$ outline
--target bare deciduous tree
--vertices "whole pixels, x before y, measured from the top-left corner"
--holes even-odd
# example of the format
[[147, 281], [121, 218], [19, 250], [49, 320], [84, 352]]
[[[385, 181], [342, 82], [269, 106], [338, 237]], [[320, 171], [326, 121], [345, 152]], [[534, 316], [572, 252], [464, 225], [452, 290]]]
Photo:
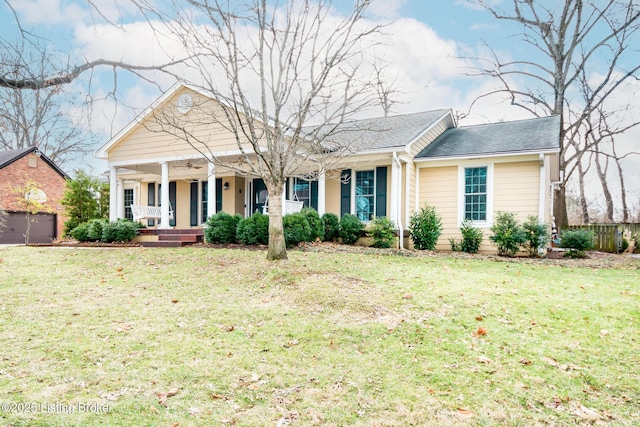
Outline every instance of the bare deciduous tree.
[[[353, 8], [346, 17], [336, 19], [331, 1], [291, 1], [271, 3], [266, 0], [250, 0], [242, 2], [206, 1], [173, 2], [171, 10], [161, 11], [152, 1], [136, 0], [137, 4], [155, 30], [165, 37], [170, 34], [178, 38], [190, 58], [188, 65], [199, 82], [188, 82], [203, 90], [217, 102], [218, 113], [198, 114], [200, 128], [222, 128], [231, 133], [241, 154], [237, 164], [218, 157], [207, 136], [200, 136], [192, 130], [196, 124], [168, 111], [155, 113], [155, 122], [161, 124], [163, 130], [187, 142], [211, 162], [241, 174], [262, 177], [269, 193], [269, 242], [267, 258], [272, 260], [287, 258], [282, 222], [283, 207], [282, 196], [287, 178], [325, 172], [329, 164], [353, 147], [354, 142], [335, 137], [342, 123], [370, 106], [379, 105], [381, 100], [376, 89], [383, 87], [379, 63], [369, 56], [375, 51], [373, 38], [380, 30], [380, 25], [365, 22], [365, 13], [371, 0], [356, 0]], [[385, 104], [389, 109], [393, 101], [385, 94]], [[304, 166], [314, 162], [315, 170], [311, 171]]]
[[[554, 212], [558, 224], [564, 226], [568, 223], [565, 195], [566, 184], [571, 175], [571, 166], [580, 161], [582, 155], [571, 151], [571, 137], [585, 118], [597, 113], [597, 109], [630, 78], [636, 78], [640, 67], [637, 52], [632, 46], [638, 42], [638, 31], [640, 27], [640, 4], [635, 0], [565, 0], [561, 2], [550, 2], [542, 0], [511, 0], [512, 10], [504, 11], [493, 3], [483, 0], [474, 0], [497, 19], [511, 22], [523, 27], [521, 35], [524, 42], [532, 48], [532, 55], [529, 59], [502, 61], [494, 51], [492, 59], [485, 59], [488, 65], [479, 70], [478, 74], [497, 78], [502, 87], [486, 96], [497, 93], [507, 93], [512, 104], [523, 108], [537, 116], [550, 115], [562, 115], [560, 170], [565, 172], [563, 185], [555, 195]], [[580, 106], [573, 118], [567, 116], [567, 104], [573, 90], [584, 73], [589, 75], [592, 90], [588, 98]], [[532, 59], [539, 55], [542, 61]]]

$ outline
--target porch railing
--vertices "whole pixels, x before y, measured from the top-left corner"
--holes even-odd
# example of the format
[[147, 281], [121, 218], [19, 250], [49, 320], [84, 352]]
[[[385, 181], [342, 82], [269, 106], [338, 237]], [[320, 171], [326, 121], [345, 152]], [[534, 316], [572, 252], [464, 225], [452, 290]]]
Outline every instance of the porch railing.
[[[142, 219], [161, 219], [161, 206], [153, 206], [133, 205], [132, 203], [131, 207], [134, 221], [138, 221]], [[169, 204], [169, 218], [170, 220], [174, 219], [174, 213], [171, 204]]]

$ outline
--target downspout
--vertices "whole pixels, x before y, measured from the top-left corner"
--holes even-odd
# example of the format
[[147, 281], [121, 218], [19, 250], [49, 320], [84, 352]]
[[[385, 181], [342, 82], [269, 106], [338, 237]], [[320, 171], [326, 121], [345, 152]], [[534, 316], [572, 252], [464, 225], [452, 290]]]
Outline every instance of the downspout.
[[402, 182], [401, 177], [402, 166], [400, 161], [397, 156], [397, 154], [394, 150], [393, 155], [393, 161], [397, 166], [396, 171], [397, 169], [396, 175], [401, 175], [396, 177], [395, 183], [396, 181], [398, 187], [395, 192], [396, 202], [396, 219], [398, 227], [399, 245], [399, 249], [404, 249], [403, 236], [404, 232], [401, 217], [402, 186]]

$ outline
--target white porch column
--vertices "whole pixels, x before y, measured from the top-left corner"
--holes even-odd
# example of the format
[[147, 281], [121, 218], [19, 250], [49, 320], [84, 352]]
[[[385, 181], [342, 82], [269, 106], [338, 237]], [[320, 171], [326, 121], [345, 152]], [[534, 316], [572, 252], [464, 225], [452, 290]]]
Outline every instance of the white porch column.
[[321, 171], [318, 177], [318, 213], [321, 217], [326, 211], [326, 192], [325, 172]]
[[123, 179], [118, 179], [117, 182], [117, 218], [125, 218], [124, 194], [124, 183]]
[[401, 179], [402, 175], [401, 170], [401, 165], [395, 153], [392, 160], [391, 177], [391, 187], [389, 193], [391, 195], [390, 202], [390, 220], [399, 227], [401, 223], [401, 210], [402, 188], [402, 184]]
[[109, 192], [109, 221], [116, 221], [118, 212], [117, 208], [118, 198], [118, 189], [117, 170], [114, 166], [110, 170], [109, 185], [110, 183]]
[[169, 166], [167, 162], [161, 162], [161, 219], [158, 228], [164, 228], [162, 229], [170, 228], [169, 221], [169, 207], [170, 203], [169, 196]]
[[[208, 166], [208, 175], [207, 198], [207, 216], [213, 215], [217, 213], [216, 208], [216, 196], [217, 198], [216, 190], [216, 186], [215, 165], [209, 161]], [[206, 221], [206, 218], [203, 218], [203, 221]]]

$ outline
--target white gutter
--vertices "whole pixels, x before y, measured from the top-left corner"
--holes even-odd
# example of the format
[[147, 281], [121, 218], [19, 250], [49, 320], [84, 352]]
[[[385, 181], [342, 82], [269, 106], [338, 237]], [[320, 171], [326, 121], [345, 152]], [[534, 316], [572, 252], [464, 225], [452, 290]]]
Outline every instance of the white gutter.
[[[396, 201], [395, 203], [397, 211], [396, 214], [396, 219], [398, 227], [399, 245], [399, 249], [404, 249], [403, 236], [404, 232], [401, 217], [401, 213], [402, 187], [402, 181], [400, 178], [401, 176], [402, 166], [399, 160], [396, 152], [394, 150], [392, 159], [398, 168], [392, 168], [392, 173], [396, 170], [395, 182], [397, 182], [398, 187], [395, 192]], [[394, 182], [393, 176], [391, 181]]]

